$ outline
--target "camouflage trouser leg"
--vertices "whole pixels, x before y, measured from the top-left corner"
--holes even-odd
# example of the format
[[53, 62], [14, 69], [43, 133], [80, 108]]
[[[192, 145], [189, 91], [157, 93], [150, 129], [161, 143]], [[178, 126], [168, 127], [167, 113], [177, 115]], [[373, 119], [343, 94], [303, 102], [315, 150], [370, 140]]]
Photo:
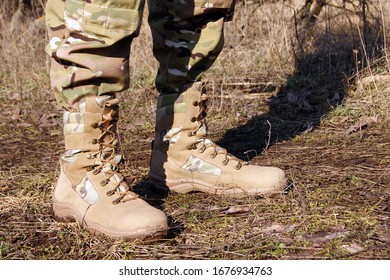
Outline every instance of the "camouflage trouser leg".
[[[133, 37], [138, 33], [144, 4], [144, 0], [48, 0], [46, 11], [47, 24], [50, 42], [46, 50], [52, 59], [51, 70], [51, 77], [52, 89], [59, 104], [67, 110], [71, 110], [73, 104], [86, 95], [101, 95], [107, 93], [123, 91], [129, 84], [129, 46]], [[217, 57], [223, 46], [223, 22], [231, 17], [234, 7], [235, 0], [150, 0], [150, 23], [153, 35], [154, 53], [161, 65], [157, 76], [156, 83], [160, 93], [179, 92], [182, 85], [198, 80], [203, 72], [209, 68]]]
[[129, 59], [130, 45], [132, 38], [136, 36], [139, 30], [144, 4], [144, 0], [48, 0], [46, 10], [47, 27], [50, 41], [45, 51], [51, 56], [51, 79], [52, 89], [59, 104], [67, 110], [71, 110], [73, 104], [86, 95], [99, 95], [121, 91], [127, 88], [129, 84]]
[[181, 92], [186, 84], [200, 80], [201, 76], [213, 63], [223, 48], [224, 40], [223, 29], [225, 20], [231, 20], [236, 0], [149, 0], [149, 23], [152, 31], [153, 39], [153, 52], [160, 65], [156, 80], [156, 85], [160, 94], [165, 94]]

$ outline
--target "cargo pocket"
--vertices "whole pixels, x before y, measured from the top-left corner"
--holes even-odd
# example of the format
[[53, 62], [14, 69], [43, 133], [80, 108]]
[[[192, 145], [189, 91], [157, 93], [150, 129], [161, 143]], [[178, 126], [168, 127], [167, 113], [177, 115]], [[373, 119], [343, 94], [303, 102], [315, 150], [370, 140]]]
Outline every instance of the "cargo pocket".
[[124, 37], [138, 32], [140, 26], [144, 4], [144, 0], [119, 0], [115, 1], [95, 0], [88, 1], [74, 0], [66, 0], [66, 8], [64, 17], [67, 27], [71, 30], [82, 32], [92, 33], [92, 34], [111, 37], [111, 36], [107, 34], [112, 34], [116, 37]]

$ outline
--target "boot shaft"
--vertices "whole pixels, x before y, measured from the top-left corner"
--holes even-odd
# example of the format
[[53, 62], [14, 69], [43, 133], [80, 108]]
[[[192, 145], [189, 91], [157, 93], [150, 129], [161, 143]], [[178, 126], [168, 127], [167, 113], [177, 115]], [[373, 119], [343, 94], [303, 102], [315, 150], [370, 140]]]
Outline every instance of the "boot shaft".
[[207, 127], [205, 121], [207, 96], [204, 91], [204, 85], [199, 82], [188, 86], [186, 90], [180, 94], [159, 96], [158, 107], [156, 117], [156, 132], [151, 161], [150, 180], [155, 185], [168, 187], [172, 190], [182, 193], [193, 191], [201, 191], [220, 195], [237, 196], [246, 194], [253, 195], [266, 195], [280, 193], [287, 183], [284, 172], [277, 168], [251, 165], [233, 156], [207, 138]]
[[[116, 124], [118, 117], [118, 100], [112, 95], [105, 95], [97, 97], [93, 96], [88, 96], [82, 99], [73, 106], [74, 110], [64, 112], [64, 125], [65, 147], [66, 150], [80, 150], [85, 152], [92, 151], [98, 151], [103, 142], [109, 143], [109, 138], [116, 138]], [[110, 130], [112, 133], [105, 132], [103, 136], [103, 130]], [[108, 137], [110, 133], [112, 137]]]
[[207, 128], [203, 120], [205, 116], [200, 106], [202, 102], [202, 92], [204, 85], [200, 82], [195, 82], [197, 83], [187, 85], [182, 93], [176, 94], [162, 95], [158, 97], [156, 117], [156, 122], [155, 139], [154, 144], [156, 148], [166, 150], [171, 146], [175, 146], [175, 149], [184, 150], [188, 148], [193, 143], [194, 139], [189, 139], [194, 136], [200, 136], [205, 137]]
[[[118, 118], [118, 101], [114, 95], [106, 95], [102, 96], [87, 96], [75, 104], [72, 111], [66, 111], [64, 114], [64, 125], [65, 147], [66, 151], [61, 156], [60, 161], [63, 171], [67, 176], [76, 190], [89, 185], [84, 182], [86, 172], [93, 171], [97, 173], [101, 171], [105, 171], [111, 173], [117, 170], [119, 165], [122, 160], [122, 156], [118, 153], [119, 149], [119, 142], [116, 130], [116, 125]], [[110, 179], [115, 184], [123, 179], [116, 176], [111, 176]]]

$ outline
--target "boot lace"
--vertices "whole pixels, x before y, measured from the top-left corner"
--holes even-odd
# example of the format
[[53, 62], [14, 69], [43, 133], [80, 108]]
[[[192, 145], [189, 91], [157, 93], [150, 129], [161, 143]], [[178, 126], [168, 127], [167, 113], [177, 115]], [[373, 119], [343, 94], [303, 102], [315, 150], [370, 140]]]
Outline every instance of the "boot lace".
[[237, 158], [227, 152], [227, 150], [219, 146], [207, 138], [207, 125], [205, 121], [207, 114], [207, 106], [208, 96], [202, 92], [201, 96], [199, 101], [194, 101], [192, 105], [198, 107], [199, 107], [199, 112], [197, 116], [191, 119], [192, 122], [198, 122], [198, 127], [193, 131], [189, 132], [189, 136], [197, 136], [197, 141], [188, 147], [189, 150], [194, 150], [198, 148], [198, 145], [200, 145], [199, 152], [203, 153], [206, 149], [213, 148], [213, 153], [211, 154], [211, 158], [214, 158], [221, 154], [224, 155], [224, 159], [222, 162], [223, 165], [227, 165], [231, 161], [237, 162], [235, 169], [237, 170], [241, 169], [243, 165], [248, 165], [247, 162]]
[[[94, 176], [103, 171], [107, 178], [100, 182], [101, 187], [106, 186], [109, 182], [113, 183], [114, 187], [105, 193], [110, 197], [117, 193], [118, 197], [113, 202], [115, 205], [119, 203], [137, 199], [139, 196], [130, 190], [126, 182], [124, 177], [120, 172], [119, 167], [123, 160], [122, 155], [117, 153], [120, 148], [119, 138], [116, 132], [116, 126], [118, 119], [118, 107], [119, 99], [111, 99], [113, 100], [106, 101], [103, 108], [105, 113], [104, 113], [100, 122], [91, 124], [92, 128], [101, 130], [100, 136], [96, 139], [91, 140], [93, 144], [99, 144], [99, 149], [97, 152], [87, 155], [87, 157], [96, 159], [93, 165], [88, 168], [88, 170], [93, 172]], [[109, 110], [106, 114], [107, 108]]]

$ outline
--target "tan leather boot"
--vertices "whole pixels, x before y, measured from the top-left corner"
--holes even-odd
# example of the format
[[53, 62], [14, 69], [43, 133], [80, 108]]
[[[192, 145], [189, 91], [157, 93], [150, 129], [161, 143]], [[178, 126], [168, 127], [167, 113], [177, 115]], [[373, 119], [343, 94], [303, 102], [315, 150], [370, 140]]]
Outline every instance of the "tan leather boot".
[[282, 193], [286, 187], [287, 181], [284, 171], [275, 167], [267, 167], [251, 165], [229, 154], [225, 150], [206, 138], [207, 128], [204, 121], [207, 97], [202, 91], [203, 85], [199, 82], [189, 86], [182, 94], [161, 95], [158, 99], [158, 104], [156, 116], [156, 133], [152, 151], [151, 166], [149, 177], [151, 183], [157, 186], [166, 187], [175, 192], [186, 193], [193, 191], [199, 191], [219, 195], [233, 196], [252, 195], [268, 196]]
[[118, 100], [111, 96], [107, 95], [100, 97], [86, 97], [77, 104], [75, 112], [64, 112], [64, 128], [66, 152], [60, 158], [61, 172], [53, 194], [53, 209], [56, 217], [64, 220], [76, 220], [91, 231], [101, 233], [114, 238], [123, 238], [128, 239], [141, 238], [165, 235], [168, 228], [166, 215], [161, 211], [151, 206], [134, 193], [130, 191], [119, 171], [118, 166], [122, 160], [122, 156], [118, 152], [118, 138], [116, 134], [116, 124], [118, 116]]

